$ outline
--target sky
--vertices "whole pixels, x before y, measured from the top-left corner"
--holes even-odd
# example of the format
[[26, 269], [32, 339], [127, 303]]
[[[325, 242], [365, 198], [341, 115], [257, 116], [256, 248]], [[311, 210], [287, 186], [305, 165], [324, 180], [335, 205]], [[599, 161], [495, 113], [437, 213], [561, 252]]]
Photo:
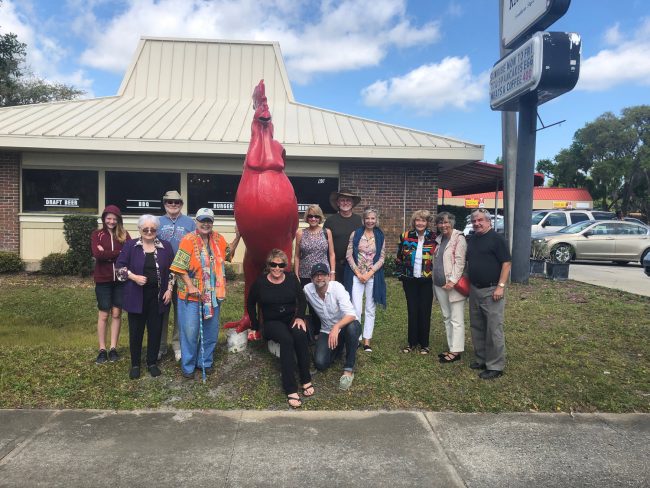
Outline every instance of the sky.
[[[484, 145], [485, 161], [492, 162], [501, 155], [501, 116], [489, 108], [489, 72], [499, 57], [499, 0], [79, 0], [2, 0], [0, 7], [0, 33], [13, 32], [27, 45], [29, 66], [36, 75], [47, 80], [71, 84], [86, 91], [85, 97], [115, 96], [141, 36], [272, 41], [279, 41], [296, 101], [305, 104]], [[618, 116], [624, 107], [650, 103], [650, 3], [646, 0], [573, 0], [567, 13], [547, 30], [579, 33], [582, 40], [581, 76], [574, 90], [540, 106], [538, 112], [543, 124], [564, 123], [537, 132], [536, 159], [552, 158], [562, 149], [570, 146], [575, 131], [609, 110]]]

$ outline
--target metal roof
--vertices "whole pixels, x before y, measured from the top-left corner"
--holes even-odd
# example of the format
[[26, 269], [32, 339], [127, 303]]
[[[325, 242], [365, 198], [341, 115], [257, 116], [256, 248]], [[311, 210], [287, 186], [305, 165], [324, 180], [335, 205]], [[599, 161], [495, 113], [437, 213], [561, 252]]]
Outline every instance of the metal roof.
[[[592, 197], [587, 189], [583, 188], [567, 188], [545, 187], [535, 187], [533, 190], [533, 200], [566, 201], [593, 201]], [[495, 194], [493, 190], [489, 192], [460, 195], [454, 195], [453, 198], [465, 198], [469, 199], [488, 198], [494, 198]], [[499, 201], [503, 199], [502, 191], [498, 191], [498, 197]], [[445, 197], [448, 198], [452, 196], [446, 192]], [[439, 191], [439, 199], [441, 196], [440, 189]]]
[[355, 159], [376, 159], [438, 161], [444, 168], [482, 159], [484, 146], [309, 106], [295, 102], [278, 43], [155, 38], [142, 38], [116, 96], [3, 108], [0, 112], [0, 147], [19, 149], [46, 149], [55, 150], [244, 155], [248, 146], [252, 113], [251, 93], [260, 79], [264, 78], [275, 129], [275, 138], [285, 146], [289, 157]]
[[[454, 196], [470, 194], [477, 194], [483, 192], [489, 192], [494, 193], [495, 189], [503, 189], [504, 171], [503, 165], [497, 165], [479, 161], [459, 167], [455, 167], [439, 172], [438, 188], [450, 191]], [[540, 173], [534, 173], [534, 187], [543, 185], [544, 181], [544, 175]]]

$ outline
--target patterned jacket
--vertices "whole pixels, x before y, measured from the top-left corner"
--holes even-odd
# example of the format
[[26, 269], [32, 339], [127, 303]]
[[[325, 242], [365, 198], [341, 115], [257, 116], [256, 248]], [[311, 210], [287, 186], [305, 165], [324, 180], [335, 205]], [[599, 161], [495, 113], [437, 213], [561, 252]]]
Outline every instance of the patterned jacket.
[[[397, 252], [396, 263], [400, 272], [400, 278], [413, 278], [414, 263], [418, 244], [417, 231], [414, 229], [401, 234]], [[435, 241], [436, 235], [432, 230], [426, 229], [424, 235], [424, 239], [422, 255], [422, 277], [428, 279], [432, 279], [432, 272], [433, 264], [432, 257], [437, 245]]]

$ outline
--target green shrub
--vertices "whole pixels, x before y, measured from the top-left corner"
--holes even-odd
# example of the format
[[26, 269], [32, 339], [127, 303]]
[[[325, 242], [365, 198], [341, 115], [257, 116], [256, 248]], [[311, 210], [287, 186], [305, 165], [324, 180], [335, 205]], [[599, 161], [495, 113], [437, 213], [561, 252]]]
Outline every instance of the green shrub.
[[0, 273], [5, 273], [18, 272], [24, 269], [25, 265], [20, 257], [19, 253], [3, 251], [0, 251]]
[[64, 227], [64, 235], [69, 247], [68, 253], [68, 263], [67, 268], [70, 274], [85, 276], [89, 275], [93, 271], [93, 266], [90, 242], [91, 233], [97, 228], [97, 221], [96, 217], [87, 215], [67, 215], [63, 217]]
[[230, 281], [236, 281], [238, 277], [237, 270], [236, 266], [230, 263], [225, 263], [225, 277], [227, 282]]
[[42, 273], [55, 276], [73, 274], [70, 264], [68, 253], [52, 253], [43, 258], [40, 263], [40, 269]]
[[386, 277], [396, 276], [397, 272], [396, 256], [392, 254], [386, 254], [383, 267], [385, 276]]

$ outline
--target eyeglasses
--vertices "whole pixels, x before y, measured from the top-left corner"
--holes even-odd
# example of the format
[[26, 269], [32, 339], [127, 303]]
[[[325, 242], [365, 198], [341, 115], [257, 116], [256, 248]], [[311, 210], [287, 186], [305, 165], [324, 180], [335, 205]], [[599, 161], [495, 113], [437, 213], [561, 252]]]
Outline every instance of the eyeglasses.
[[287, 264], [285, 263], [281, 263], [272, 262], [268, 263], [269, 267], [274, 268], [285, 268]]
[[166, 199], [165, 204], [174, 205], [181, 205], [183, 202], [180, 200], [167, 200]]
[[318, 215], [308, 214], [307, 217], [307, 219], [319, 219], [319, 221], [321, 217]]
[[157, 228], [144, 228], [140, 230], [142, 231], [140, 232], [148, 234], [153, 234], [157, 232]]

